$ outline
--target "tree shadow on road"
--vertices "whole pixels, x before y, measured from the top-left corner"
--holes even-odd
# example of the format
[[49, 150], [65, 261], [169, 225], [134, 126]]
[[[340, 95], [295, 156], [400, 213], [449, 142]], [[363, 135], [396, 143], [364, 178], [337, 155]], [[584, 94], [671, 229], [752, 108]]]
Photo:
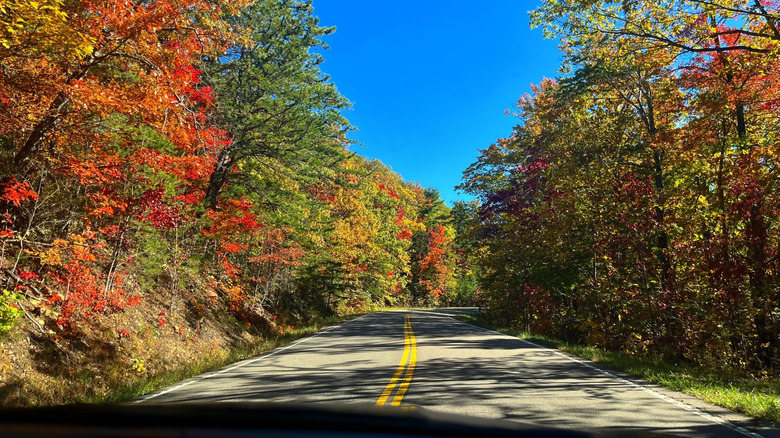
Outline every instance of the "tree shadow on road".
[[[479, 329], [443, 316], [412, 314], [412, 326], [417, 338], [418, 360], [411, 385], [404, 399], [405, 404], [446, 412], [535, 423], [541, 425], [612, 432], [630, 430], [689, 436], [743, 436], [738, 432], [681, 409], [637, 387], [616, 379], [523, 341]], [[212, 379], [205, 379], [162, 397], [159, 402], [224, 402], [228, 401], [311, 402], [335, 404], [355, 403], [374, 404], [395, 371], [398, 361], [391, 366], [379, 366], [371, 359], [375, 353], [394, 349], [400, 358], [404, 347], [403, 320], [405, 312], [390, 312], [372, 315], [321, 334], [316, 341], [312, 339], [269, 357], [239, 366]], [[313, 355], [348, 356], [358, 359], [339, 361], [317, 368], [305, 361]]]

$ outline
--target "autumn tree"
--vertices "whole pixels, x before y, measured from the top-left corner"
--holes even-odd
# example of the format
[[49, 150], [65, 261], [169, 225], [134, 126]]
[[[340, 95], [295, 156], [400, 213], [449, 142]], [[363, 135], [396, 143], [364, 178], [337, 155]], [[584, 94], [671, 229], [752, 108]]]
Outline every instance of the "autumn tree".
[[471, 225], [469, 233], [477, 236], [473, 257], [481, 271], [481, 299], [488, 315], [499, 322], [626, 351], [678, 356], [712, 366], [744, 370], [775, 370], [778, 356], [776, 311], [778, 302], [774, 263], [776, 194], [769, 177], [775, 165], [777, 84], [776, 57], [777, 5], [765, 2], [680, 1], [666, 2], [548, 1], [532, 13], [532, 22], [561, 39], [567, 75], [557, 81], [544, 81], [518, 103], [520, 122], [511, 135], [482, 151], [479, 159], [466, 170], [461, 188], [479, 197], [478, 222]]
[[453, 250], [455, 255], [455, 274], [456, 288], [453, 304], [461, 306], [475, 306], [479, 298], [478, 285], [478, 280], [481, 276], [478, 265], [474, 261], [475, 253], [480, 246], [478, 238], [472, 233], [477, 223], [477, 214], [478, 204], [474, 201], [467, 202], [463, 201], [456, 201], [451, 208], [449, 221], [454, 232]]
[[408, 287], [411, 301], [416, 304], [431, 305], [445, 305], [453, 301], [456, 293], [455, 263], [456, 257], [454, 245], [455, 233], [450, 224], [450, 209], [441, 198], [437, 189], [427, 188], [419, 194], [419, 222], [425, 227], [411, 236], [412, 244], [412, 254], [411, 279]]

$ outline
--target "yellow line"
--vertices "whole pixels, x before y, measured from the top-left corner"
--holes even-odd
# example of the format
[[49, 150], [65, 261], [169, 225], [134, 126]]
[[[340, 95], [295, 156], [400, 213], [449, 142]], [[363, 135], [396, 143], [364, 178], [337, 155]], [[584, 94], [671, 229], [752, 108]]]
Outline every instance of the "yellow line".
[[404, 328], [405, 346], [403, 355], [396, 371], [380, 397], [375, 404], [378, 406], [383, 406], [392, 393], [406, 366], [410, 355], [411, 345], [411, 340], [409, 333], [411, 330], [410, 316], [408, 314], [405, 319]]
[[414, 371], [416, 365], [417, 355], [416, 338], [412, 329], [411, 322], [411, 318], [408, 323], [409, 339], [410, 337], [411, 351], [408, 367], [405, 374], [403, 381], [400, 385], [398, 390], [391, 404], [393, 406], [399, 406], [403, 398], [409, 387], [413, 377]]

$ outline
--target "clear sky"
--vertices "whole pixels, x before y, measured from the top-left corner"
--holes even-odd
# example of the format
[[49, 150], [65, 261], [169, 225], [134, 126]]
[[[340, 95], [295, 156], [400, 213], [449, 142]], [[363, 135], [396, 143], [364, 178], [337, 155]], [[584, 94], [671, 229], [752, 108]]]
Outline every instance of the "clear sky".
[[498, 138], [509, 136], [518, 119], [504, 114], [505, 110], [512, 109], [520, 96], [530, 91], [530, 83], [538, 83], [545, 77], [556, 77], [560, 59], [556, 41], [542, 39], [541, 29], [529, 29], [527, 12], [536, 6], [536, 0], [392, 0], [312, 0], [322, 26], [336, 26], [336, 32], [325, 40], [332, 47], [324, 53], [326, 60], [322, 67], [343, 94], [353, 102], [353, 109], [344, 114], [358, 130], [350, 137], [366, 145], [353, 147], [358, 154], [380, 160], [405, 178], [439, 190], [448, 203], [469, 197], [455, 192], [454, 186], [460, 183], [463, 170], [476, 159], [479, 148], [486, 148]]

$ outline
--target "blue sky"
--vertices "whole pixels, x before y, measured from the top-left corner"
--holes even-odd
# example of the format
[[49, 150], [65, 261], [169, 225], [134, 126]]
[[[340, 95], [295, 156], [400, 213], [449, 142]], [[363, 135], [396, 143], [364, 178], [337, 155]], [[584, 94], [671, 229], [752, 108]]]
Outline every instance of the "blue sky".
[[519, 97], [530, 90], [530, 84], [539, 82], [545, 77], [556, 77], [560, 58], [556, 41], [542, 39], [542, 30], [529, 28], [527, 11], [535, 7], [536, 2], [528, 0], [485, 0], [481, 2], [454, 0], [381, 1], [371, 0], [313, 0], [315, 12], [323, 26], [337, 26], [337, 31], [326, 39], [331, 48], [324, 53], [326, 60], [322, 67], [343, 94], [353, 102], [353, 109], [344, 114], [357, 129], [350, 137], [366, 145], [353, 147], [358, 154], [380, 160], [405, 178], [439, 190], [448, 203], [469, 197], [455, 192], [454, 186], [460, 183], [463, 170], [476, 159], [479, 148], [485, 148], [499, 138], [508, 136], [518, 119], [503, 113], [513, 107]]

